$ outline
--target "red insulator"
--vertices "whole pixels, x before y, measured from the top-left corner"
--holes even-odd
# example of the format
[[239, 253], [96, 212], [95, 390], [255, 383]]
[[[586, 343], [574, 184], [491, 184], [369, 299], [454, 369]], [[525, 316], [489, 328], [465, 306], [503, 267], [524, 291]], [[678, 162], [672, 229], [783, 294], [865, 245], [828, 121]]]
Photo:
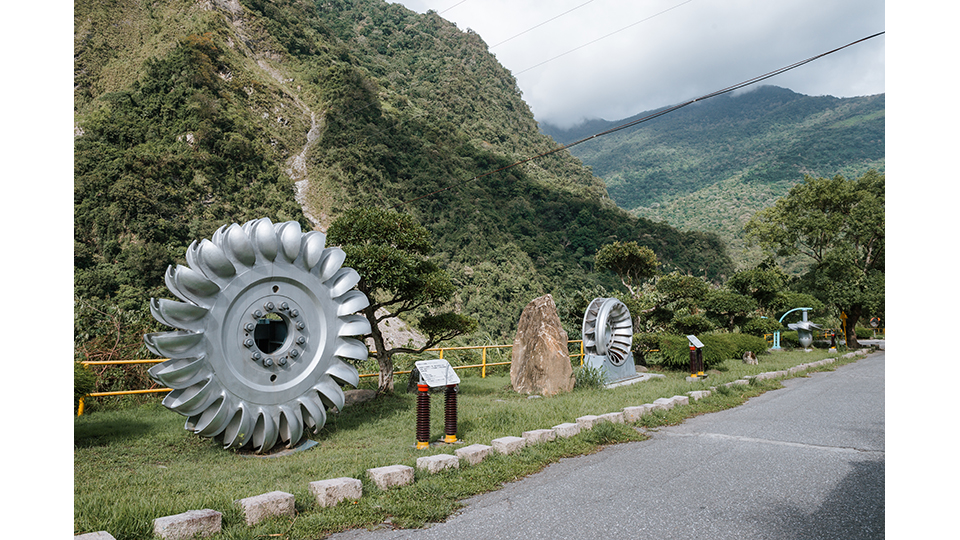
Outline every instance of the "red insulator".
[[420, 384], [422, 385], [418, 385], [417, 406], [416, 435], [418, 443], [429, 443], [430, 422], [429, 386]]
[[455, 437], [457, 432], [457, 398], [456, 385], [449, 385], [446, 390], [445, 413], [445, 435], [449, 437]]

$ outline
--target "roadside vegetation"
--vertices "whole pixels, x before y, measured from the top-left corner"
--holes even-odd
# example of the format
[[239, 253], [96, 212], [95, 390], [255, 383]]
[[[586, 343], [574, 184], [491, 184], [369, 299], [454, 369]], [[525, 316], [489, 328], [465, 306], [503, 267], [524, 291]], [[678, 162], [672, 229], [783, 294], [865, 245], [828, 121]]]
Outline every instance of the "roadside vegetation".
[[[74, 426], [74, 525], [76, 534], [106, 529], [118, 540], [150, 537], [153, 518], [209, 507], [224, 514], [222, 538], [251, 538], [281, 534], [291, 538], [315, 538], [346, 528], [386, 526], [415, 527], [442, 520], [458, 508], [460, 499], [490, 490], [533, 473], [563, 457], [587, 454], [610, 444], [645, 440], [638, 428], [678, 423], [689, 417], [735, 406], [755, 395], [782, 387], [775, 379], [716, 392], [689, 405], [644, 416], [638, 426], [604, 424], [574, 437], [529, 447], [508, 456], [492, 455], [479, 464], [432, 475], [417, 471], [414, 484], [381, 492], [365, 475], [368, 468], [397, 464], [415, 466], [416, 457], [451, 452], [462, 445], [487, 444], [493, 439], [574, 421], [578, 416], [607, 413], [696, 390], [701, 390], [765, 371], [776, 371], [841, 354], [821, 350], [784, 352], [761, 355], [760, 366], [729, 359], [708, 372], [706, 381], [687, 383], [684, 372], [662, 371], [665, 377], [610, 390], [587, 386], [550, 398], [531, 399], [510, 389], [508, 369], [502, 368], [482, 379], [476, 370], [462, 371], [458, 408], [458, 445], [441, 445], [415, 450], [415, 395], [398, 392], [333, 413], [319, 434], [309, 437], [318, 443], [314, 448], [280, 457], [256, 457], [252, 454], [224, 450], [215, 443], [184, 431], [181, 417], [163, 407], [158, 400], [78, 416]], [[248, 528], [234, 500], [279, 490], [296, 495], [296, 518], [276, 518]], [[358, 502], [344, 502], [334, 508], [319, 508], [308, 488], [309, 482], [346, 476], [362, 480], [364, 495]], [[431, 399], [431, 441], [443, 436], [443, 399]], [[363, 380], [360, 387], [375, 388], [375, 380]], [[830, 370], [849, 361], [842, 359], [824, 369]]]

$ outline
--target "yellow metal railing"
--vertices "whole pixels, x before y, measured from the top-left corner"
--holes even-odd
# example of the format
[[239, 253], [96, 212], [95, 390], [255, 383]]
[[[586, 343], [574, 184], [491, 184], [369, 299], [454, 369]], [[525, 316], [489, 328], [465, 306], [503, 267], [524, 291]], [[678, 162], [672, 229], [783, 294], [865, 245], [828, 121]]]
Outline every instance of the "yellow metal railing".
[[[486, 378], [487, 368], [502, 365], [509, 365], [510, 361], [487, 363], [487, 349], [494, 349], [511, 348], [512, 344], [508, 345], [492, 345], [453, 347], [441, 347], [426, 349], [423, 353], [434, 352], [438, 353], [439, 358], [443, 360], [445, 351], [481, 350], [481, 364], [454, 366], [454, 370], [481, 368], [481, 377]], [[172, 388], [153, 388], [149, 389], [103, 392], [95, 392], [79, 398], [77, 417], [83, 414], [85, 397], [100, 397], [169, 392]], [[95, 361], [87, 361], [81, 362], [84, 366], [105, 365], [158, 364], [168, 359], [141, 359], [139, 360]], [[568, 344], [568, 353], [570, 344], [579, 344], [579, 353], [570, 355], [571, 359], [580, 357], [580, 364], [583, 365], [584, 351], [582, 340], [570, 340]], [[378, 377], [379, 373], [359, 374], [359, 378]], [[395, 371], [393, 375], [408, 374], [411, 370]], [[371, 357], [376, 353], [368, 353]]]

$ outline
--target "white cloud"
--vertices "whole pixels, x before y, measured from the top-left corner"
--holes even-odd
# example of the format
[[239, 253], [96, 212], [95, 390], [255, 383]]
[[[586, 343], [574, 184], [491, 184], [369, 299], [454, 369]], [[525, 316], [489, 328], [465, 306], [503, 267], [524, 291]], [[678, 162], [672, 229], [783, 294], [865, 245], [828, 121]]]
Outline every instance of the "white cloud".
[[[521, 0], [402, 0], [403, 5], [421, 13], [431, 8], [463, 29], [470, 28], [493, 46], [524, 31], [530, 30], [491, 49], [501, 63], [515, 74], [523, 94], [538, 120], [567, 126], [585, 118], [618, 119], [644, 111], [684, 101], [768, 72], [885, 30], [883, 0], [689, 0], [592, 0], [525, 1]], [[811, 95], [829, 94], [840, 97], [884, 93], [884, 40], [882, 36], [814, 62], [766, 82]], [[586, 3], [569, 13], [534, 29], [540, 23]]]

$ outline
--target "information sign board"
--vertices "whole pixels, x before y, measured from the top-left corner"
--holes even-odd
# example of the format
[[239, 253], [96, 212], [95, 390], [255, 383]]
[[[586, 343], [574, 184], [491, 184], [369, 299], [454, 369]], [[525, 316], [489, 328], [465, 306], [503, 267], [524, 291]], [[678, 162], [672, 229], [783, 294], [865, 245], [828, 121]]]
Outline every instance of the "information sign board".
[[694, 335], [687, 335], [688, 340], [691, 346], [692, 346], [699, 349], [704, 347], [703, 343]]
[[414, 363], [420, 373], [421, 380], [430, 387], [439, 387], [459, 384], [460, 380], [456, 373], [447, 361], [442, 359], [418, 361]]

